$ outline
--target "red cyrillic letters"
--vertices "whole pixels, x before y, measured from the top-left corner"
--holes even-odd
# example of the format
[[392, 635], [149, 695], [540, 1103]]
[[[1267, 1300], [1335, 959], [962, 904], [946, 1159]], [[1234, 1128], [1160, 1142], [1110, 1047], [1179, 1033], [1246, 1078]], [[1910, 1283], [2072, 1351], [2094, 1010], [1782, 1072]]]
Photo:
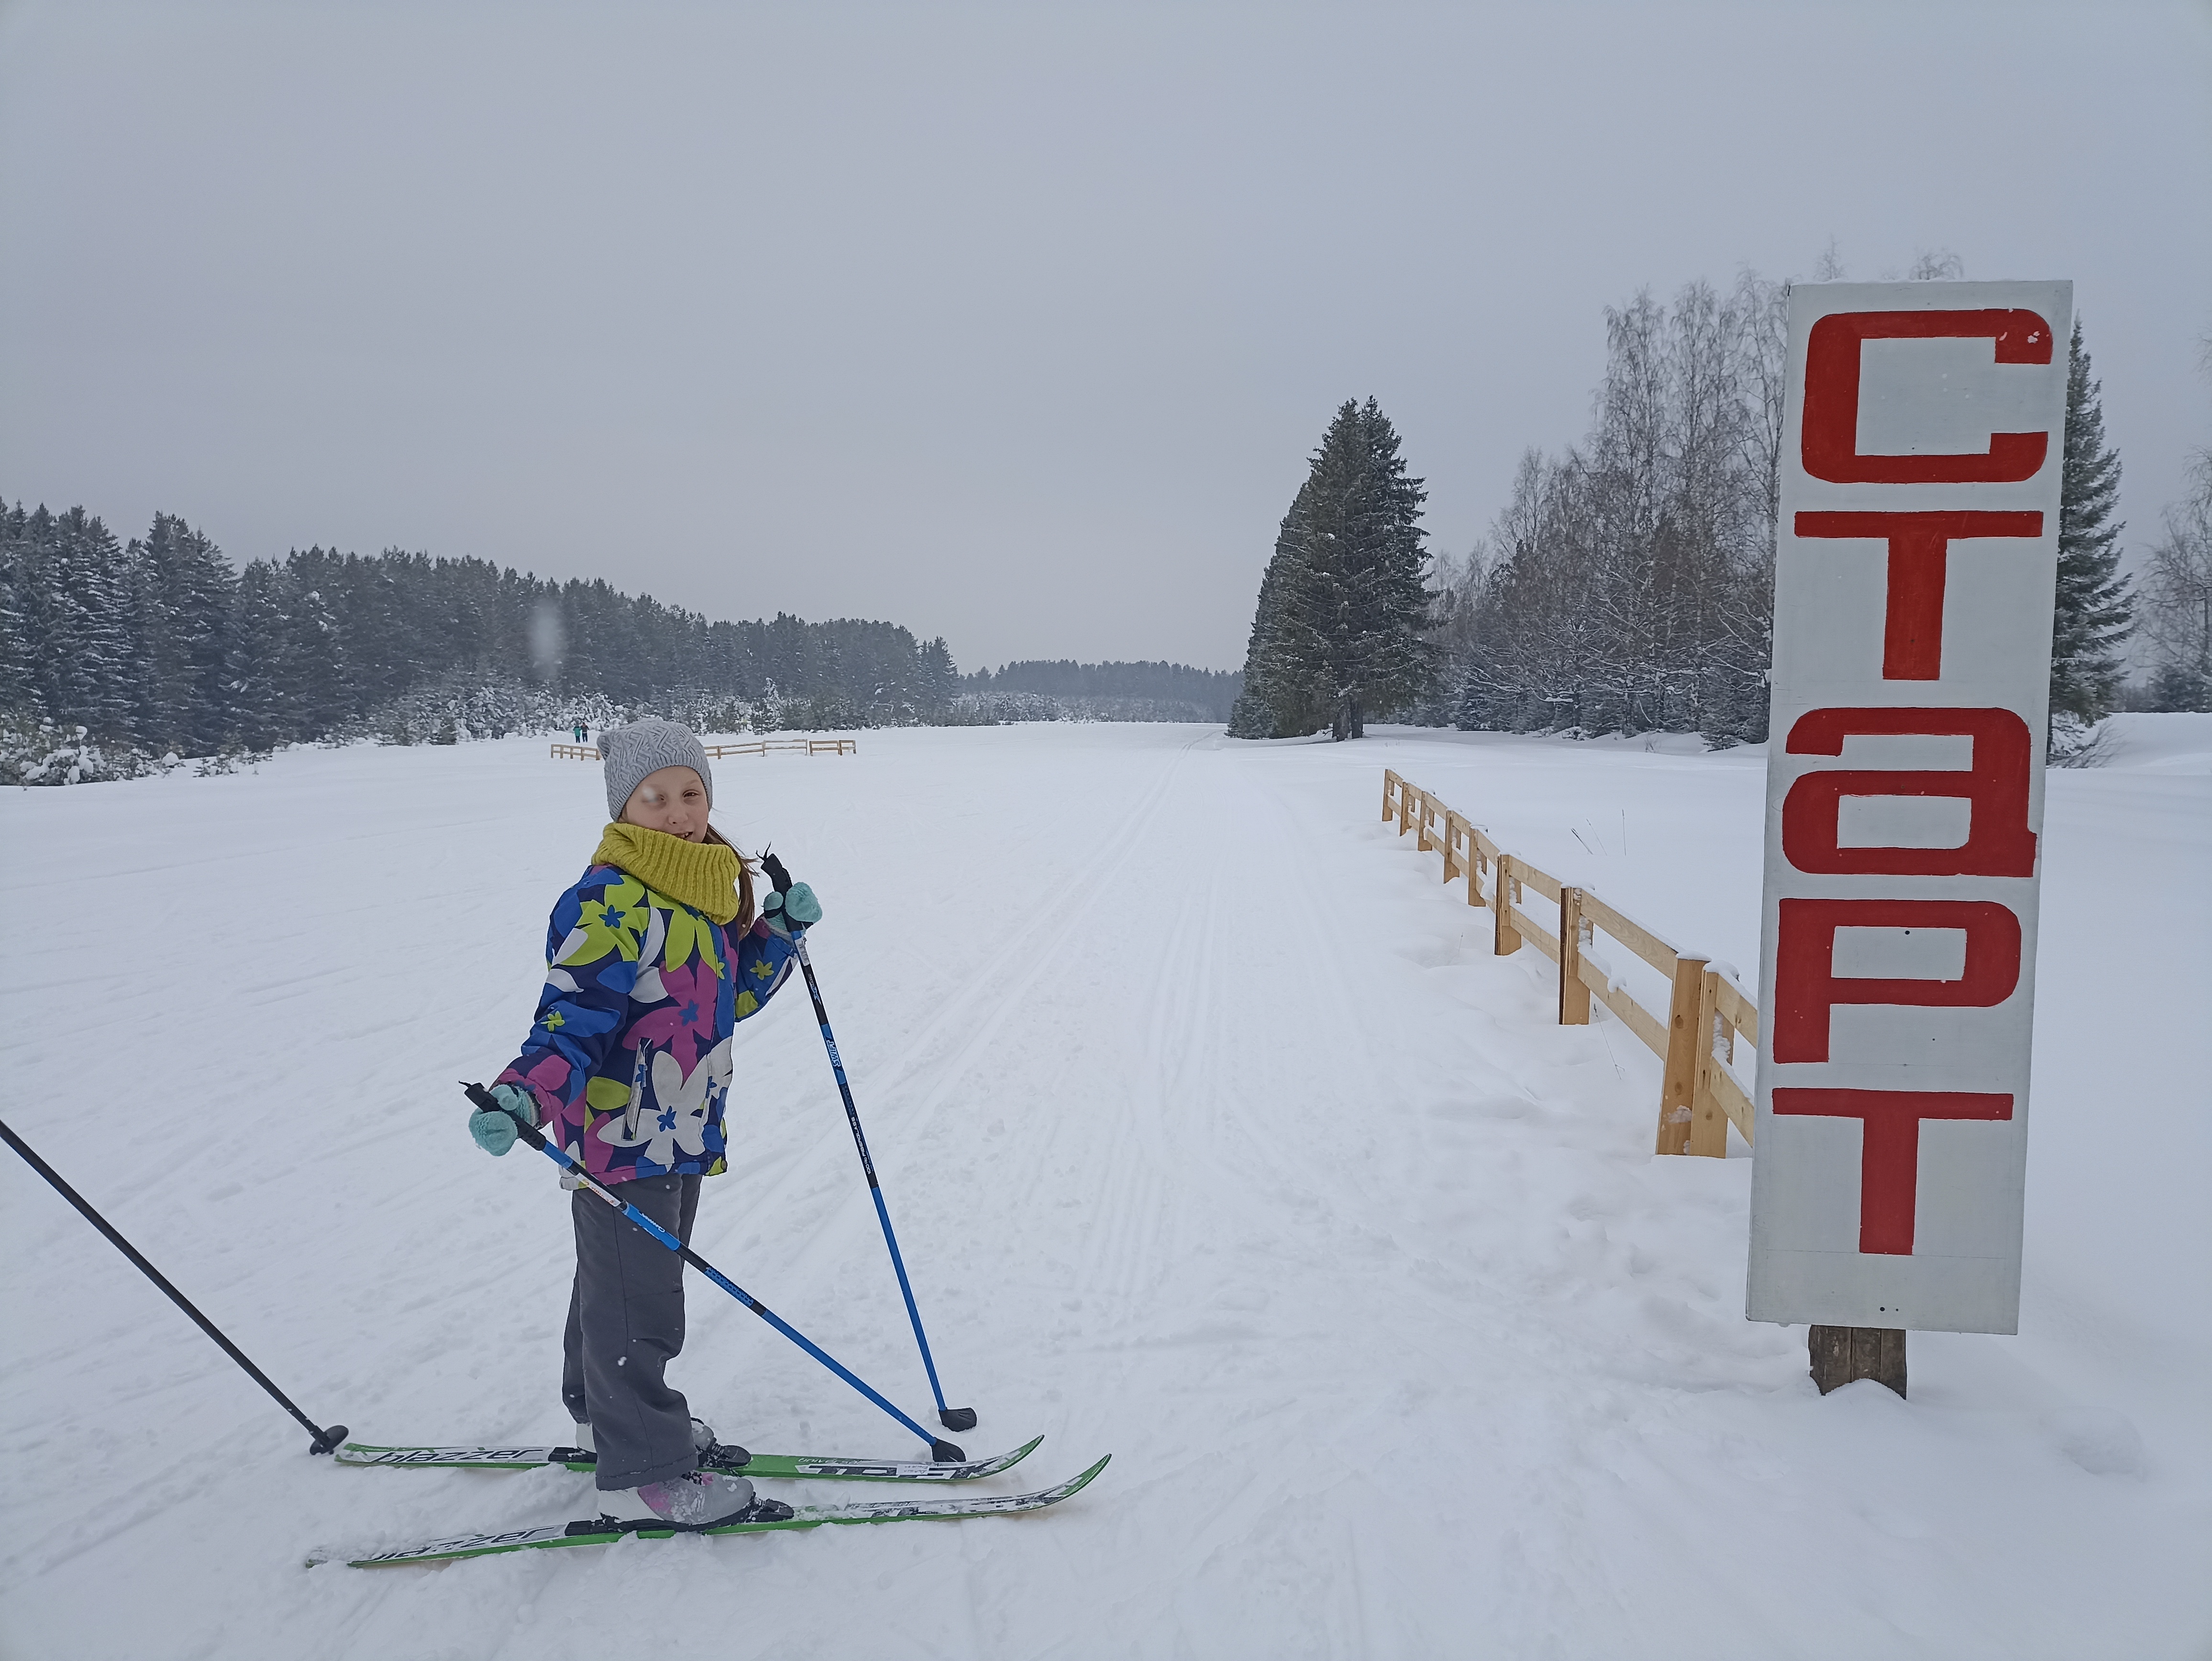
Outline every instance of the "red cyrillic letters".
[[[1840, 756], [1847, 737], [1883, 735], [1969, 736], [1972, 762], [1966, 770], [1838, 770], [1803, 775], [1791, 786], [1783, 806], [1783, 849], [1791, 866], [1806, 873], [2027, 877], [2033, 873], [2037, 840], [2027, 826], [2033, 741], [2025, 721], [2008, 709], [1826, 709], [1808, 713], [1793, 725], [1785, 744], [1788, 753]], [[1842, 848], [1838, 844], [1840, 802], [1844, 797], [1960, 797], [1971, 802], [1970, 835], [1956, 848]]]
[[2002, 1121], [2012, 1118], [2014, 1100], [2010, 1094], [1777, 1087], [1772, 1093], [1772, 1110], [1775, 1114], [1858, 1118], [1863, 1122], [1859, 1252], [1868, 1254], [1911, 1255], [1914, 1238], [1919, 1126], [1926, 1119]]
[[[2015, 1330], [2044, 756], [2048, 605], [2061, 508], [2069, 284], [2027, 283], [1805, 286], [1791, 290], [1785, 417], [1796, 427], [1777, 459], [1777, 541], [1760, 1043], [1747, 1311], [1753, 1319], [1962, 1330]], [[1933, 1134], [1929, 1186], [1919, 1190], [1922, 1124], [1961, 1122]], [[1848, 1215], [1854, 1163], [1846, 1120], [1858, 1121], [1856, 1250]], [[1928, 1225], [1916, 1262], [1917, 1210]]]
[[1798, 512], [1795, 516], [1795, 533], [1804, 538], [1866, 538], [1885, 540], [1888, 545], [1882, 678], [1930, 681], [1940, 678], [1944, 600], [1949, 542], [1974, 538], [2040, 538], [2044, 518], [2040, 512], [1966, 511], [1905, 512]]
[[[1779, 902], [1772, 1054], [1777, 1062], [1824, 1062], [1829, 1059], [1832, 1011], [1838, 1004], [1948, 1007], [1991, 1007], [2004, 1001], [2018, 983], [2023, 937], [2019, 919], [2008, 907], [1996, 902], [1896, 899], [1784, 899]], [[1832, 970], [1836, 930], [1846, 927], [1965, 931], [1966, 940], [1963, 974], [1957, 980], [1837, 977]]]
[[1997, 363], [2050, 363], [2052, 351], [2051, 329], [2045, 319], [2030, 310], [1931, 310], [1831, 313], [1813, 323], [1808, 339], [1802, 434], [1802, 464], [1807, 473], [1829, 482], [1905, 484], [2025, 481], [2038, 473], [2046, 458], [2049, 435], [2045, 432], [1992, 434], [1986, 453], [1943, 455], [1864, 455], [1856, 449], [1862, 344], [1870, 338], [1991, 338]]

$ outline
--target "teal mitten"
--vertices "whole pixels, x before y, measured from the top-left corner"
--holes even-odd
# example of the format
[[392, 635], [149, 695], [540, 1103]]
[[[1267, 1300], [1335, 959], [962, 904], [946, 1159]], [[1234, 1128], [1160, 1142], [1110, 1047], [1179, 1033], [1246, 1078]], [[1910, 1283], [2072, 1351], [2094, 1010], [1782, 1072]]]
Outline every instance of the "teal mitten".
[[537, 1122], [536, 1104], [530, 1092], [510, 1084], [494, 1085], [488, 1093], [499, 1103], [501, 1110], [480, 1109], [471, 1115], [469, 1123], [470, 1134], [479, 1147], [496, 1158], [507, 1154], [519, 1138], [518, 1123], [534, 1126]]
[[808, 885], [799, 881], [781, 893], [771, 891], [764, 903], [764, 917], [771, 930], [788, 937], [793, 928], [805, 928], [821, 922], [823, 913], [817, 897]]

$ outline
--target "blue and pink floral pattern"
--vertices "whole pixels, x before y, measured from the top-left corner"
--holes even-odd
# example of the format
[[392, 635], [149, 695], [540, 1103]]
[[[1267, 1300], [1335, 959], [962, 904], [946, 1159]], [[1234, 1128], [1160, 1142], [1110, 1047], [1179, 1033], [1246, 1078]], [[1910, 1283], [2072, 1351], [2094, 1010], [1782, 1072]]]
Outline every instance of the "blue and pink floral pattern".
[[549, 928], [547, 977], [529, 1038], [497, 1081], [529, 1088], [539, 1104], [541, 1123], [602, 1183], [672, 1174], [716, 1174], [725, 1170], [725, 1110], [732, 1076], [731, 1037], [736, 1022], [757, 1012], [790, 972], [791, 944], [757, 920], [745, 933], [726, 928], [611, 865], [592, 867], [555, 904]]

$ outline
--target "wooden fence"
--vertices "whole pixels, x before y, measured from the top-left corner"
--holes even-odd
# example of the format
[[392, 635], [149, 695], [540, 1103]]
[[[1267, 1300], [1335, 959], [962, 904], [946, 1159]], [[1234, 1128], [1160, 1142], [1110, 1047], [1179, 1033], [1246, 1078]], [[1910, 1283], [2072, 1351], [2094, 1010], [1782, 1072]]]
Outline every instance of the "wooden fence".
[[739, 743], [706, 746], [706, 753], [710, 758], [718, 759], [731, 756], [763, 755], [776, 751], [809, 754], [850, 754], [857, 752], [857, 739], [845, 738], [826, 739], [799, 738], [787, 739], [759, 739]]
[[[1588, 1025], [1593, 995], [1662, 1061], [1656, 1140], [1657, 1153], [1724, 1157], [1728, 1124], [1735, 1123], [1748, 1144], [1753, 1125], [1752, 1102], [1729, 1068], [1738, 1035], [1754, 1047], [1759, 1042], [1759, 1011], [1734, 981], [1702, 958], [1685, 955], [1585, 889], [1570, 886], [1497, 846], [1486, 832], [1430, 794], [1385, 770], [1382, 817], [1397, 820], [1401, 837], [1413, 831], [1421, 851], [1441, 852], [1445, 883], [1465, 878], [1468, 904], [1492, 910], [1494, 952], [1507, 956], [1529, 943], [1559, 965], [1559, 1023]], [[1595, 947], [1601, 932], [1649, 964], [1670, 985], [1669, 1004], [1663, 1017], [1644, 1007], [1607, 970]], [[1556, 909], [1556, 920], [1548, 922], [1523, 909], [1532, 891]]]
[[[857, 739], [849, 738], [814, 739], [799, 738], [787, 739], [766, 739], [704, 746], [706, 755], [714, 760], [733, 756], [762, 755], [775, 751], [808, 754], [857, 754]], [[600, 760], [600, 751], [595, 747], [555, 742], [550, 747], [551, 757], [594, 761]]]

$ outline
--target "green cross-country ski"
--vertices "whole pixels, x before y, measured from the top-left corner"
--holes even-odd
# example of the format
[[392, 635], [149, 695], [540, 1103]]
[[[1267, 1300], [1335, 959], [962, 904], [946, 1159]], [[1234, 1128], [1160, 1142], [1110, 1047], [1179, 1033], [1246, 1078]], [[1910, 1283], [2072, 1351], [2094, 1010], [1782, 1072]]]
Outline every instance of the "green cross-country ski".
[[[705, 1467], [764, 1480], [830, 1479], [908, 1482], [962, 1482], [1002, 1472], [1021, 1461], [1042, 1444], [1041, 1435], [1010, 1451], [982, 1459], [958, 1463], [799, 1455], [754, 1454], [740, 1464], [708, 1457], [701, 1462]], [[347, 1442], [334, 1455], [340, 1464], [394, 1468], [523, 1469], [562, 1464], [575, 1471], [591, 1471], [596, 1467], [593, 1455], [576, 1447], [555, 1445], [386, 1445]]]
[[1109, 1462], [1107, 1455], [1074, 1477], [1057, 1486], [1023, 1494], [934, 1500], [888, 1501], [845, 1506], [799, 1508], [790, 1518], [770, 1521], [731, 1523], [697, 1529], [681, 1529], [658, 1519], [617, 1522], [600, 1519], [505, 1531], [473, 1533], [382, 1552], [348, 1561], [351, 1567], [368, 1567], [431, 1562], [530, 1549], [611, 1544], [628, 1533], [654, 1540], [684, 1532], [715, 1535], [809, 1529], [823, 1525], [958, 1519], [968, 1517], [1009, 1514], [1041, 1510], [1066, 1499], [1090, 1483]]

